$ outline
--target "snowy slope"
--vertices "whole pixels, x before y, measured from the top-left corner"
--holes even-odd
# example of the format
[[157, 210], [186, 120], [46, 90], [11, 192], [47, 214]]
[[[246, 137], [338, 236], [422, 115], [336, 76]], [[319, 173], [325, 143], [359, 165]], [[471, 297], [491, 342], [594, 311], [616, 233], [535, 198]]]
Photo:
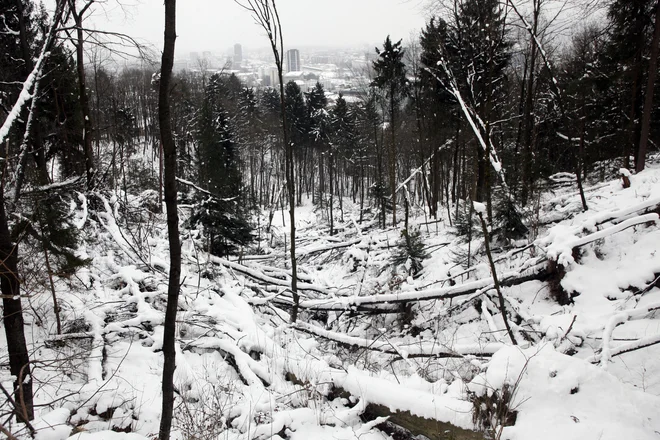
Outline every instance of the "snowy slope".
[[[653, 165], [631, 178], [632, 186], [624, 190], [620, 180], [595, 184], [586, 191], [590, 210], [581, 213], [579, 197], [570, 186], [542, 194], [536, 236], [517, 248], [497, 250], [497, 270], [503, 280], [545, 268], [549, 258], [563, 263], [567, 272], [560, 282], [574, 302], [561, 306], [552, 297], [547, 282], [533, 279], [502, 289], [519, 347], [511, 347], [491, 284], [490, 272], [478, 236], [470, 243], [471, 269], [458, 257], [468, 251], [468, 244], [456, 237], [447, 219], [433, 224], [419, 211], [411, 222], [419, 226], [430, 254], [420, 275], [414, 278], [389, 263], [400, 230], [378, 228], [370, 217], [358, 225], [355, 205], [346, 199], [343, 213], [336, 212], [339, 234], [329, 238], [324, 217], [307, 202], [298, 212], [300, 270], [303, 301], [302, 324], [288, 325], [290, 271], [286, 260], [284, 216], [275, 215], [274, 232], [260, 243], [262, 254], [229, 261], [206, 255], [194, 231], [183, 234], [184, 269], [178, 320], [176, 439], [204, 433], [203, 438], [247, 439], [288, 438], [384, 439], [389, 436], [377, 428], [382, 420], [366, 423], [359, 417], [370, 403], [470, 430], [482, 426], [472, 416], [476, 404], [501, 439], [555, 439], [656, 438], [660, 428], [660, 331], [654, 308], [660, 303], [660, 289], [653, 283], [660, 273], [660, 231], [655, 210], [660, 202], [660, 167]], [[140, 235], [126, 233], [127, 215], [120, 195], [102, 197], [101, 213], [88, 213], [84, 196], [75, 209], [87, 242], [80, 254], [93, 262], [75, 277], [57, 279], [56, 288], [63, 310], [64, 336], [55, 336], [49, 292], [34, 295], [27, 316], [34, 359], [36, 399], [41, 405], [34, 425], [39, 440], [151, 438], [159, 431], [162, 329], [167, 285], [167, 242], [162, 218], [141, 209], [143, 225], [153, 225]], [[514, 395], [508, 405], [517, 423], [504, 427], [489, 406], [506, 390]], [[425, 296], [407, 309], [400, 301]], [[135, 196], [128, 201], [136, 209], [144, 197]], [[364, 316], [364, 307], [376, 308], [377, 315]], [[27, 434], [19, 425], [11, 425], [12, 432]], [[2, 377], [3, 386], [11, 388], [11, 377]], [[336, 395], [332, 390], [340, 388], [352, 397]]]

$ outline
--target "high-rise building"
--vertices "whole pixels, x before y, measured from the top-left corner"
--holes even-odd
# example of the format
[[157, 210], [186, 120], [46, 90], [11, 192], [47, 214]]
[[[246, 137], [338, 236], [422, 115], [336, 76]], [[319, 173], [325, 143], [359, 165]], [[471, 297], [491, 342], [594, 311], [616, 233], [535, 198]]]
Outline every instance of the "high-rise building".
[[287, 51], [287, 72], [299, 71], [301, 70], [300, 57], [299, 51], [296, 49], [291, 49]]
[[276, 67], [271, 67], [268, 73], [269, 73], [269, 85], [272, 87], [279, 85], [279, 80], [278, 71]]
[[238, 43], [234, 45], [234, 54], [233, 61], [236, 63], [241, 63], [243, 60], [242, 46]]

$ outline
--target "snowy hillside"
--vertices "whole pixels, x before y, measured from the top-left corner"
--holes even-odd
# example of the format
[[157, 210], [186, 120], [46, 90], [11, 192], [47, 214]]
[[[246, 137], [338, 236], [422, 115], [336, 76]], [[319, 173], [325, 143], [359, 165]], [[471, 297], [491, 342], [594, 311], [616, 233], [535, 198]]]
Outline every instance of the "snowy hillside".
[[[387, 439], [402, 427], [438, 439], [655, 439], [660, 431], [660, 336], [659, 256], [660, 165], [631, 177], [632, 187], [624, 189], [619, 178], [586, 189], [590, 210], [581, 213], [579, 197], [571, 186], [559, 186], [543, 195], [535, 221], [540, 225], [536, 237], [512, 247], [495, 249], [496, 267], [517, 347], [506, 331], [480, 237], [470, 243], [473, 263], [469, 269], [454, 262], [468, 247], [447, 223], [415, 218], [429, 255], [416, 278], [390, 263], [400, 231], [376, 229], [374, 221], [357, 222], [350, 201], [346, 201], [338, 235], [330, 237], [324, 221], [308, 202], [298, 209], [301, 313], [298, 324], [288, 324], [290, 273], [287, 268], [282, 216], [276, 214], [272, 234], [262, 236], [261, 253], [230, 260], [207, 255], [200, 246], [195, 230], [183, 233], [184, 270], [178, 316], [175, 436], [182, 439]], [[37, 419], [27, 428], [12, 424], [12, 432], [35, 431], [38, 440], [153, 438], [158, 431], [164, 309], [167, 284], [167, 242], [163, 216], [148, 212], [145, 195], [124, 197], [98, 195], [102, 209], [92, 216], [83, 197], [75, 208], [78, 225], [86, 236], [80, 255], [92, 262], [75, 276], [57, 278], [55, 285], [62, 309], [63, 335], [56, 335], [50, 294], [37, 292], [31, 297], [28, 318], [30, 348], [34, 358]], [[126, 232], [128, 220], [142, 224], [141, 234]], [[6, 389], [12, 386], [10, 376], [1, 378]]]

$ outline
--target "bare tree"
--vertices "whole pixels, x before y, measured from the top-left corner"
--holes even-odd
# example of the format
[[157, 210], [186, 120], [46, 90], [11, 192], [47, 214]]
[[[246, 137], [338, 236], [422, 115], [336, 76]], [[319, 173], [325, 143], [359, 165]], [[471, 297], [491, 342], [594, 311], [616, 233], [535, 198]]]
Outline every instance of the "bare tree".
[[283, 78], [283, 63], [284, 55], [282, 29], [275, 0], [247, 0], [243, 2], [239, 0], [235, 0], [240, 6], [251, 12], [257, 24], [263, 28], [267, 35], [274, 57], [277, 69], [280, 89], [280, 111], [285, 152], [285, 171], [289, 202], [290, 226], [290, 255], [292, 275], [291, 288], [294, 303], [290, 315], [291, 322], [296, 322], [299, 306], [299, 296], [297, 288], [297, 276], [295, 210], [295, 176], [293, 156], [293, 147], [289, 140], [285, 103], [285, 98]]
[[164, 188], [170, 255], [170, 266], [168, 286], [168, 297], [164, 324], [163, 347], [164, 360], [162, 386], [162, 411], [159, 432], [159, 440], [169, 440], [173, 416], [174, 396], [174, 386], [173, 382], [175, 367], [175, 337], [176, 317], [180, 285], [181, 259], [181, 253], [178, 223], [177, 200], [176, 163], [176, 147], [172, 133], [170, 117], [170, 84], [173, 66], [176, 35], [176, 0], [165, 0], [165, 20], [164, 43], [160, 76], [159, 93], [159, 105], [158, 114], [162, 146], [164, 155]]
[[[553, 66], [548, 55], [541, 42], [539, 36], [535, 31], [535, 26], [530, 25], [528, 21], [521, 12], [520, 10], [512, 0], [506, 0], [506, 4], [509, 5], [521, 22], [526, 31], [530, 34], [530, 38], [533, 45], [535, 45], [547, 70], [551, 76], [550, 86], [552, 91], [555, 96], [562, 118], [567, 122], [567, 126], [571, 125], [570, 118], [565, 109], [563, 99], [563, 95], [559, 87], [559, 81], [557, 80], [556, 71]], [[583, 188], [582, 177], [582, 173], [583, 151], [581, 150], [575, 162], [575, 168], [576, 180], [581, 199], [583, 210], [587, 212], [588, 208]]]
[[89, 101], [86, 85], [86, 79], [84, 63], [84, 44], [85, 40], [84, 36], [83, 21], [85, 15], [91, 6], [94, 4], [95, 0], [88, 0], [78, 9], [77, 0], [69, 0], [69, 11], [74, 21], [76, 36], [72, 38], [76, 51], [76, 62], [78, 78], [79, 94], [79, 98], [82, 112], [84, 128], [83, 133], [83, 147], [85, 158], [85, 164], [87, 176], [87, 186], [91, 189], [94, 185], [94, 179], [95, 173], [93, 148], [92, 143], [92, 125]]

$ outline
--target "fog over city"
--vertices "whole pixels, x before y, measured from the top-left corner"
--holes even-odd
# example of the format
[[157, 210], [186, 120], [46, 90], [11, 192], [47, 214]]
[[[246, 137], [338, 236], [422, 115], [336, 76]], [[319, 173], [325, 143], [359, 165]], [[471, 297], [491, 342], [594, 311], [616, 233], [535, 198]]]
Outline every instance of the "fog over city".
[[[424, 25], [426, 10], [422, 0], [285, 0], [277, 3], [282, 22], [285, 46], [292, 47], [322, 46], [327, 47], [369, 47], [372, 51], [375, 44], [381, 44], [387, 35], [391, 34], [393, 39], [408, 38], [412, 32], [418, 33]], [[177, 57], [192, 51], [226, 51], [236, 43], [240, 43], [246, 48], [255, 49], [268, 47], [266, 37], [253, 20], [250, 13], [234, 1], [200, 0], [179, 1], [177, 21]], [[126, 33], [157, 46], [161, 46], [163, 27], [162, 18], [164, 11], [163, 2], [158, 0], [132, 0], [121, 3], [121, 7], [114, 3], [106, 6], [104, 11], [97, 9], [93, 17], [94, 25], [108, 29], [109, 24], [116, 31]], [[367, 20], [368, 15], [378, 13], [378, 20]]]

